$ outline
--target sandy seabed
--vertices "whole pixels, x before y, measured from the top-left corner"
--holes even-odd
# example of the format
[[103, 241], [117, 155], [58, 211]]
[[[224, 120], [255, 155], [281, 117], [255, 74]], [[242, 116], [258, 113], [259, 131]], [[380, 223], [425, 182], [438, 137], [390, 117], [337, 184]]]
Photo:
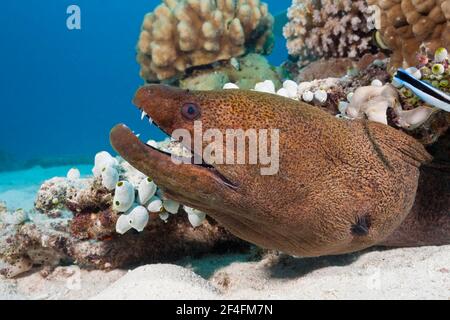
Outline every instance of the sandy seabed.
[[269, 255], [257, 262], [245, 262], [242, 256], [213, 256], [191, 261], [186, 260], [177, 264], [154, 264], [142, 266], [132, 270], [94, 271], [81, 270], [76, 266], [59, 267], [45, 277], [38, 269], [13, 280], [0, 279], [0, 299], [7, 299], [439, 299], [446, 300], [450, 299], [450, 246], [436, 247], [404, 248], [385, 250], [371, 250], [359, 253], [333, 257], [309, 258], [297, 258], [280, 255]]

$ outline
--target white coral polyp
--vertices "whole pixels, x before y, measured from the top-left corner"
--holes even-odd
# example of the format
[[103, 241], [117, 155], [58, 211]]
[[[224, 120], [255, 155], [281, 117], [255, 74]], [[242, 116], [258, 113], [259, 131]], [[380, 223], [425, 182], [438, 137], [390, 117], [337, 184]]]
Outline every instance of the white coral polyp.
[[107, 189], [110, 191], [114, 189], [119, 180], [119, 175], [118, 171], [114, 167], [110, 166], [103, 168], [101, 175], [102, 179], [102, 185]]
[[277, 92], [277, 95], [282, 96], [288, 98], [290, 98], [288, 90], [284, 88], [280, 88]]
[[131, 212], [127, 215], [129, 222], [130, 226], [139, 232], [143, 231], [147, 225], [149, 220], [149, 216], [148, 212], [146, 208], [142, 206], [138, 206], [134, 208], [133, 208]]
[[288, 95], [288, 97], [293, 99], [297, 98], [297, 96], [298, 84], [295, 82], [291, 80], [287, 80], [283, 82], [283, 88], [287, 91]]
[[118, 164], [117, 160], [113, 157], [107, 152], [103, 151], [96, 154], [94, 162], [94, 167], [92, 171], [95, 177], [100, 177], [103, 169], [109, 166], [114, 167], [116, 167]]
[[376, 79], [374, 79], [371, 83], [372, 86], [381, 87], [383, 86], [383, 84], [380, 80]]
[[164, 221], [165, 222], [167, 222], [169, 218], [169, 216], [170, 216], [168, 212], [163, 212], [159, 214], [160, 219]]
[[302, 97], [303, 101], [308, 102], [312, 102], [314, 98], [314, 94], [311, 91], [307, 90], [303, 92]]
[[203, 224], [203, 223], [206, 218], [206, 214], [203, 212], [199, 210], [186, 206], [184, 206], [184, 209], [188, 215], [188, 219], [192, 226], [195, 228]]
[[71, 168], [67, 173], [67, 179], [72, 180], [77, 180], [79, 179], [81, 175], [80, 176], [80, 172], [79, 170], [75, 168]]
[[156, 184], [149, 178], [146, 178], [141, 181], [138, 188], [138, 196], [140, 204], [144, 205], [155, 195], [157, 188]]
[[270, 93], [275, 94], [275, 87], [274, 83], [270, 80], [265, 80], [264, 82], [260, 82], [255, 85], [255, 91]]
[[318, 91], [314, 92], [314, 99], [321, 104], [325, 103], [327, 101], [328, 97], [328, 95], [326, 91], [322, 90], [316, 90]]
[[438, 48], [435, 52], [434, 60], [439, 63], [444, 62], [448, 57], [448, 51], [446, 49], [441, 47], [442, 48]]
[[135, 196], [135, 191], [133, 185], [126, 181], [119, 181], [116, 186], [115, 191], [115, 193], [113, 201], [113, 209], [119, 212], [125, 212], [129, 209], [130, 209], [134, 202]]
[[420, 70], [414, 67], [411, 67], [404, 70], [415, 78], [419, 80], [421, 79], [422, 75]]
[[163, 202], [163, 206], [166, 211], [172, 214], [174, 214], [178, 213], [178, 209], [179, 209], [180, 205], [179, 203], [173, 200], [169, 199], [165, 199]]
[[149, 212], [151, 212], [155, 213], [159, 212], [163, 209], [163, 205], [162, 200], [155, 196], [153, 196], [150, 200], [148, 205], [147, 208]]
[[236, 84], [232, 83], [226, 83], [223, 87], [223, 89], [239, 89], [239, 88]]
[[132, 229], [128, 215], [124, 214], [120, 215], [116, 223], [116, 232], [122, 235], [124, 234], [131, 229]]

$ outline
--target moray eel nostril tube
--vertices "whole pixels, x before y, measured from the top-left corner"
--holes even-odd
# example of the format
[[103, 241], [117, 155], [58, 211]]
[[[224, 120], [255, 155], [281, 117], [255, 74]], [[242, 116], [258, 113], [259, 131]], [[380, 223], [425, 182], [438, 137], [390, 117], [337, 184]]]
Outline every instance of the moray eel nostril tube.
[[279, 170], [274, 175], [261, 175], [262, 164], [175, 164], [168, 155], [144, 144], [125, 126], [119, 125], [112, 129], [110, 139], [115, 150], [135, 167], [152, 178], [168, 197], [207, 213], [238, 237], [266, 248], [276, 249], [293, 255], [314, 256], [337, 254], [357, 251], [382, 242], [401, 225], [413, 206], [418, 186], [420, 167], [432, 159], [420, 143], [402, 132], [378, 123], [357, 120], [347, 121], [335, 118], [319, 109], [306, 104], [271, 94], [240, 90], [206, 91], [189, 91], [162, 85], [149, 85], [139, 89], [133, 102], [152, 118], [157, 126], [171, 136], [176, 129], [186, 129], [194, 136], [194, 119], [201, 122], [203, 132], [209, 129], [217, 129], [221, 132], [231, 129], [279, 129]]

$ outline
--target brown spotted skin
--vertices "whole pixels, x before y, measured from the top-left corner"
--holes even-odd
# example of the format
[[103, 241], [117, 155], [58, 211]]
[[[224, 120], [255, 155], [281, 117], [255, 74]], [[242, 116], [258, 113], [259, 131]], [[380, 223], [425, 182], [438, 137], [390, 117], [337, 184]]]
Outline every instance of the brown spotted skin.
[[[338, 254], [360, 250], [381, 242], [399, 226], [411, 210], [415, 198], [421, 164], [430, 160], [430, 156], [421, 145], [412, 138], [392, 128], [372, 122], [340, 120], [306, 104], [274, 95], [249, 91], [236, 90], [193, 92], [161, 85], [152, 85], [140, 88], [133, 102], [149, 114], [160, 127], [170, 134], [177, 128], [193, 129], [193, 122], [183, 117], [180, 110], [185, 103], [193, 103], [200, 107], [203, 130], [216, 128], [224, 132], [228, 129], [280, 129], [280, 167], [277, 174], [265, 177], [260, 174], [260, 165], [214, 165], [216, 171], [193, 164], [179, 165], [172, 163], [170, 157], [144, 145], [124, 126], [118, 125], [111, 132], [111, 142], [116, 151], [138, 169], [152, 177], [161, 189], [170, 197], [183, 203], [206, 212], [238, 237], [266, 248], [275, 249], [294, 255], [311, 256]], [[219, 176], [225, 177], [238, 187], [230, 188]]]

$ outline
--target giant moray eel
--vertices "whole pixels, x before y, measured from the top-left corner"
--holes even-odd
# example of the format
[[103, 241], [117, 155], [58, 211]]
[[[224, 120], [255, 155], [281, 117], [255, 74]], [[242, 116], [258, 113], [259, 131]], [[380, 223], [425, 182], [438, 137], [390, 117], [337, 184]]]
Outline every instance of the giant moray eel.
[[[161, 85], [149, 85], [139, 89], [133, 102], [148, 114], [161, 129], [170, 135], [175, 129], [184, 128], [193, 133], [194, 118], [202, 122], [203, 129], [216, 128], [224, 132], [228, 129], [279, 129], [280, 166], [277, 175], [260, 175], [260, 165], [192, 164], [175, 165], [168, 155], [143, 143], [123, 124], [112, 129], [110, 139], [115, 150], [135, 167], [155, 180], [168, 197], [205, 212], [237, 236], [260, 246], [299, 256], [314, 256], [338, 254], [356, 251], [378, 244], [401, 245], [439, 244], [450, 242], [450, 186], [446, 175], [445, 181], [441, 174], [421, 175], [421, 167], [432, 160], [425, 148], [411, 137], [395, 129], [379, 123], [355, 120], [349, 121], [338, 119], [315, 107], [275, 95], [250, 91], [234, 90], [194, 92]], [[419, 203], [414, 204], [420, 176], [421, 181]], [[426, 197], [433, 190], [439, 191], [444, 200], [438, 196]], [[193, 116], [185, 113], [186, 105], [193, 107]], [[426, 186], [430, 181], [435, 186]]]

